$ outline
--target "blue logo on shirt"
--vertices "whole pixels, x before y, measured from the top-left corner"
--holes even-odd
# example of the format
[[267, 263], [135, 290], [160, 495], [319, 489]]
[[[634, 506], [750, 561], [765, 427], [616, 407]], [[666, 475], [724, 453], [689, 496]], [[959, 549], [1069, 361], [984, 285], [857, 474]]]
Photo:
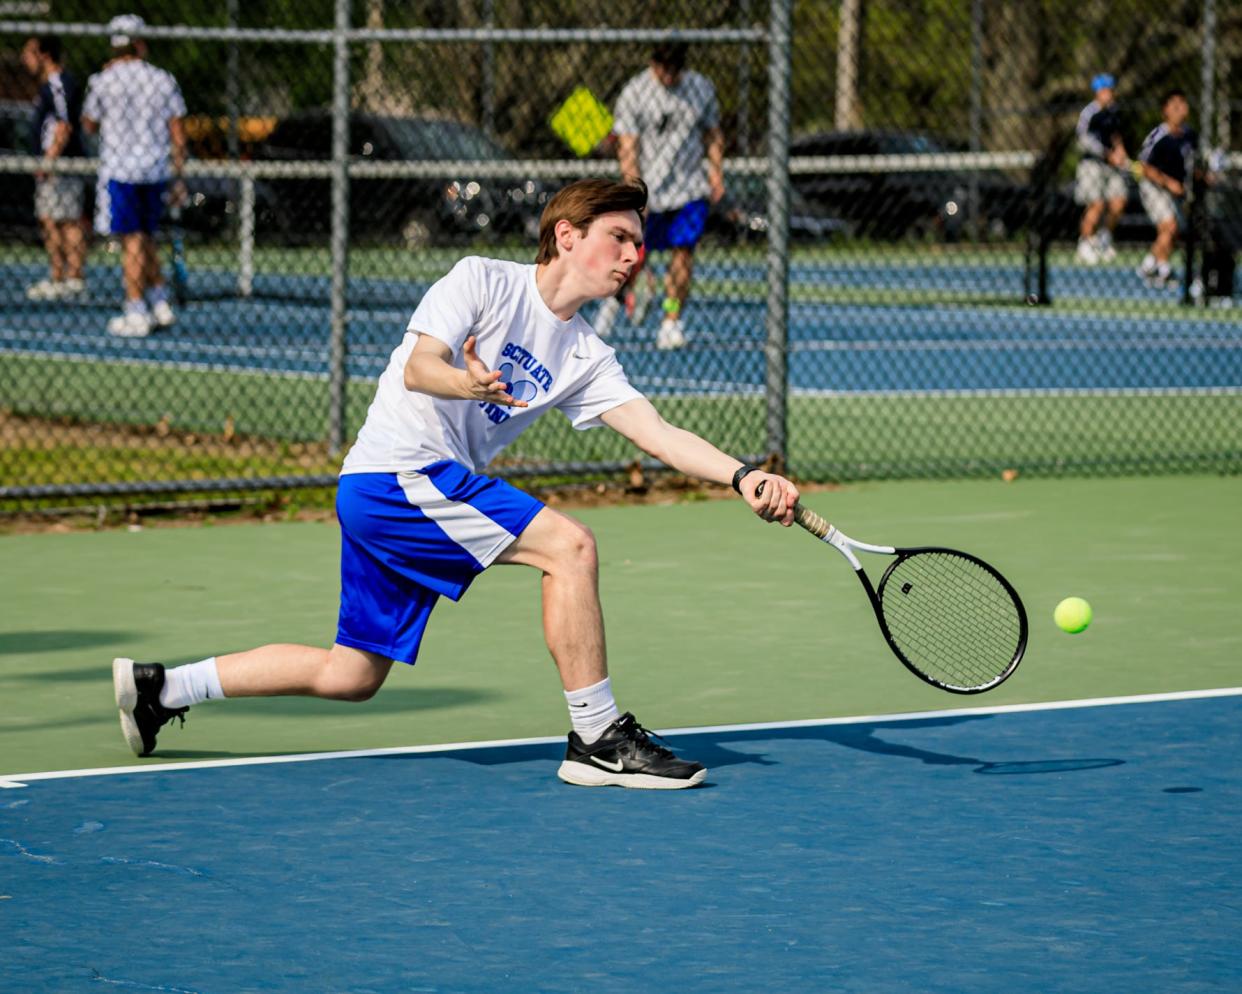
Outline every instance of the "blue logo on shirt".
[[[552, 388], [553, 377], [548, 368], [527, 350], [513, 343], [506, 343], [500, 356], [511, 361], [502, 363], [499, 369], [506, 392], [519, 401], [529, 402], [535, 400], [541, 387], [545, 393]], [[510, 411], [498, 405], [488, 402], [481, 402], [480, 406], [489, 420], [496, 424], [502, 424], [512, 416]], [[522, 370], [528, 378], [513, 378], [518, 369]]]

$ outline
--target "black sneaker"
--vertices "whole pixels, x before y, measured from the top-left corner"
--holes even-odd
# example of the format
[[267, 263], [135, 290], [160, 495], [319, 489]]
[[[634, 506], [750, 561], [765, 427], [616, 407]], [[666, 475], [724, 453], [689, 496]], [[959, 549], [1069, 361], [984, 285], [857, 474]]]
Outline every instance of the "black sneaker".
[[160, 664], [136, 664], [131, 658], [116, 658], [113, 662], [113, 674], [115, 694], [122, 731], [127, 743], [137, 756], [147, 756], [155, 749], [157, 733], [163, 725], [176, 718], [184, 725], [184, 716], [189, 707], [167, 708], [160, 703], [160, 696], [165, 680], [164, 666]]
[[708, 771], [699, 763], [679, 759], [669, 750], [651, 741], [651, 734], [639, 724], [632, 714], [626, 713], [610, 725], [598, 740], [588, 745], [573, 731], [569, 732], [566, 757], [558, 770], [558, 777], [568, 783], [586, 786], [617, 785], [630, 788], [677, 789], [695, 786], [704, 780]]

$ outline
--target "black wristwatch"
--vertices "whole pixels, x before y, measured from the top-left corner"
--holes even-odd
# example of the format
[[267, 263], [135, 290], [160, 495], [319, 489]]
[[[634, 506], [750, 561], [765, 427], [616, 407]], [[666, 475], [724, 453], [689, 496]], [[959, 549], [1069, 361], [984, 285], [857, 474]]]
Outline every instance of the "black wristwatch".
[[743, 464], [735, 473], [732, 480], [732, 487], [739, 495], [741, 494], [740, 485], [743, 478], [753, 472], [760, 471], [760, 468], [752, 465]]

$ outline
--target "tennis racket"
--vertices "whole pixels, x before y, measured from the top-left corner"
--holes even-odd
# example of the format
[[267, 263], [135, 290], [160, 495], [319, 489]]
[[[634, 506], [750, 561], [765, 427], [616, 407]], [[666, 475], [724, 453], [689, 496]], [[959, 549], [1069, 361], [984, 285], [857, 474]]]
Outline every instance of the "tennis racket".
[[169, 237], [171, 252], [172, 288], [174, 299], [177, 304], [185, 304], [188, 287], [188, 272], [184, 241], [184, 229], [182, 225], [182, 208], [178, 201], [169, 206]]
[[[942, 547], [897, 548], [859, 542], [849, 538], [814, 511], [795, 505], [795, 523], [840, 552], [854, 569], [867, 594], [884, 637], [893, 653], [913, 674], [933, 686], [952, 693], [973, 694], [993, 689], [1013, 674], [1024, 655], [1028, 637], [1028, 623], [1024, 607], [1015, 589], [995, 568], [973, 555]], [[874, 588], [858, 556], [859, 552], [893, 557]], [[765, 485], [761, 482], [755, 492], [758, 497]]]

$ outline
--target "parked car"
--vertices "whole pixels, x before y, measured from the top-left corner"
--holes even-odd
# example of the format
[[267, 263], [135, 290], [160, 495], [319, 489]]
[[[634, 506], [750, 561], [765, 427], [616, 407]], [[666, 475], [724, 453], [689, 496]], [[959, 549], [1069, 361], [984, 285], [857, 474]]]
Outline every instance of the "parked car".
[[[706, 234], [728, 244], [764, 242], [768, 239], [767, 180], [765, 175], [746, 174], [740, 175], [731, 174], [726, 177], [726, 194], [709, 212]], [[808, 243], [823, 242], [847, 233], [850, 227], [846, 222], [823, 211], [808, 202], [797, 189], [791, 189], [789, 204], [789, 236], [791, 241]]]
[[[28, 233], [37, 231], [33, 202], [34, 192], [34, 177], [30, 173], [4, 173], [0, 182], [0, 233], [9, 238], [20, 232]], [[29, 102], [11, 101], [0, 101], [0, 156], [8, 157], [29, 155], [32, 106]]]
[[[221, 177], [197, 176], [186, 179], [187, 197], [182, 213], [181, 226], [203, 238], [220, 235], [232, 222], [237, 210], [238, 182]], [[0, 186], [0, 230], [7, 236], [27, 236], [42, 239], [34, 213], [34, 175], [29, 172], [5, 173]], [[31, 103], [17, 101], [0, 101], [0, 157], [30, 156]], [[88, 219], [93, 219], [96, 185], [94, 173], [81, 177], [86, 184], [84, 211]], [[97, 155], [98, 145], [95, 135], [83, 135], [87, 156]]]
[[[401, 242], [410, 247], [498, 234], [517, 234], [531, 241], [537, 240], [539, 217], [553, 190], [540, 180], [518, 177], [495, 179], [472, 175], [468, 168], [432, 177], [390, 178], [355, 177], [350, 184], [351, 238]], [[354, 161], [436, 161], [492, 162], [515, 160], [509, 152], [474, 125], [451, 119], [355, 114], [350, 118], [349, 155]], [[275, 225], [281, 235], [291, 240], [322, 239], [331, 228], [331, 187], [329, 179], [279, 179], [265, 180]], [[281, 119], [267, 139], [254, 147], [255, 160], [320, 161], [331, 158], [332, 122], [327, 111], [311, 111]]]
[[[794, 172], [791, 182], [809, 203], [849, 222], [858, 237], [884, 239], [935, 236], [953, 241], [976, 226], [985, 237], [1007, 237], [1025, 225], [1030, 215], [1029, 188], [996, 169], [979, 170], [923, 171]], [[928, 154], [965, 151], [961, 144], [918, 133], [871, 130], [823, 132], [801, 136], [791, 142], [790, 156], [858, 156]], [[977, 217], [970, 217], [972, 190], [978, 189]]]

